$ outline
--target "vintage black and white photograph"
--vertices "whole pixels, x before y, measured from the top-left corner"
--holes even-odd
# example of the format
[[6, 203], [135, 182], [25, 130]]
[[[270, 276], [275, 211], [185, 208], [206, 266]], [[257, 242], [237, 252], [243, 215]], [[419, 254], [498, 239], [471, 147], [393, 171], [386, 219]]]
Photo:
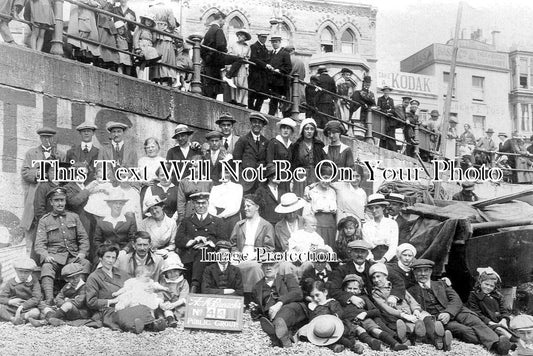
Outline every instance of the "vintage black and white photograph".
[[533, 356], [533, 2], [526, 0], [91, 0], [0, 0], [0, 354], [8, 356], [45, 355], [344, 355]]

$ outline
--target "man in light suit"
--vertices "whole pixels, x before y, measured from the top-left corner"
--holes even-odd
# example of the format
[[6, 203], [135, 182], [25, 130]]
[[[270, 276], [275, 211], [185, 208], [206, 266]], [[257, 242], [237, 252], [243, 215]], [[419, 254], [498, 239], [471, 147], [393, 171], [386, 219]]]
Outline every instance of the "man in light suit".
[[465, 342], [484, 345], [488, 350], [492, 350], [501, 355], [507, 355], [511, 345], [509, 339], [503, 336], [500, 337], [488, 326], [472, 311], [463, 306], [461, 299], [454, 289], [446, 285], [445, 281], [432, 281], [430, 277], [433, 271], [434, 262], [426, 259], [417, 259], [411, 266], [417, 283], [408, 290], [415, 300], [420, 303], [422, 309], [435, 316], [438, 321], [441, 321], [445, 328], [448, 332], [444, 335], [443, 349], [447, 352], [450, 348], [450, 339], [449, 331], [454, 336]]
[[221, 147], [225, 149], [225, 151], [231, 154], [233, 151], [236, 143], [239, 138], [240, 137], [234, 134], [234, 125], [236, 121], [231, 114], [226, 112], [221, 114], [220, 116], [215, 122], [219, 127], [223, 135]]
[[94, 133], [97, 127], [94, 123], [84, 122], [76, 127], [76, 129], [79, 133], [81, 138], [81, 143], [72, 147], [67, 151], [66, 158], [67, 163], [83, 163], [88, 169], [88, 181], [94, 180], [94, 173], [95, 169], [94, 164], [94, 160], [98, 159], [99, 149], [94, 146], [92, 141], [93, 139]]
[[210, 161], [210, 176], [214, 186], [215, 185], [221, 184], [222, 165], [220, 161], [226, 161], [231, 159], [232, 155], [223, 148], [221, 148], [221, 144], [223, 136], [222, 132], [215, 131], [211, 131], [204, 137], [208, 140], [209, 148], [205, 153], [204, 158]]
[[38, 178], [45, 180], [45, 177], [39, 177], [39, 166], [31, 163], [35, 160], [60, 160], [54, 140], [56, 130], [48, 127], [43, 127], [37, 130], [41, 143], [39, 146], [32, 148], [26, 152], [21, 173], [23, 180], [25, 190], [24, 209], [21, 221], [21, 227], [25, 229], [26, 246], [28, 252], [32, 251], [35, 238], [37, 221], [34, 221], [34, 200], [38, 182], [37, 181]]
[[[271, 94], [276, 97], [283, 97], [287, 98], [289, 91], [289, 79], [283, 75], [291, 74], [292, 66], [290, 55], [285, 49], [281, 47], [281, 36], [272, 36], [270, 40], [273, 48], [270, 54], [269, 64], [265, 67], [271, 71], [269, 82], [269, 87]], [[276, 98], [271, 98], [269, 106], [269, 115], [274, 115], [277, 113], [279, 100]]]
[[[266, 149], [268, 141], [261, 133], [262, 129], [269, 123], [267, 119], [262, 113], [254, 113], [250, 114], [251, 130], [248, 134], [240, 137], [235, 146], [233, 153], [233, 160], [241, 160], [240, 171], [249, 167], [258, 168], [260, 164], [266, 164]], [[244, 195], [255, 192], [257, 186], [257, 180], [250, 182], [240, 178], [239, 182], [243, 187], [243, 193]]]
[[103, 146], [98, 155], [98, 160], [115, 160], [118, 166], [123, 167], [136, 167], [138, 162], [137, 150], [134, 144], [124, 142], [124, 134], [128, 127], [125, 123], [109, 121], [105, 127], [111, 136], [111, 144]]

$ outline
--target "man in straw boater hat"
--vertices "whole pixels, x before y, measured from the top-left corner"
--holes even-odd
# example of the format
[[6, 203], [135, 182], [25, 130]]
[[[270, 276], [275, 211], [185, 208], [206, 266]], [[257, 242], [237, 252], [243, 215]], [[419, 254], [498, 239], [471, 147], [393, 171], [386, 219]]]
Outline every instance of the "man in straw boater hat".
[[[261, 132], [266, 125], [268, 125], [268, 120], [262, 113], [251, 113], [249, 118], [251, 125], [251, 131], [245, 135], [240, 137], [235, 146], [233, 153], [233, 160], [241, 160], [240, 170], [250, 167], [256, 169], [262, 164], [266, 164], [266, 151], [268, 140]], [[243, 187], [243, 191], [244, 195], [255, 191], [258, 181], [248, 181], [240, 177], [239, 182]]]
[[[476, 344], [482, 344], [487, 350], [492, 351], [499, 355], [507, 355], [511, 346], [509, 339], [503, 336], [499, 336], [488, 326], [472, 311], [463, 306], [461, 299], [454, 289], [441, 280], [437, 281], [430, 280], [435, 262], [425, 259], [419, 259], [411, 264], [416, 282], [408, 291], [422, 307], [426, 311], [432, 315], [443, 324], [445, 329], [450, 331], [456, 337], [465, 342]], [[441, 345], [445, 351], [449, 351], [451, 342], [449, 334], [441, 335], [435, 335], [437, 347]], [[442, 342], [437, 338], [443, 338]], [[439, 332], [436, 328], [435, 333]]]
[[[190, 136], [195, 132], [184, 124], [178, 124], [175, 129], [172, 138], [177, 141], [177, 145], [171, 148], [167, 152], [166, 159], [167, 161], [180, 160], [178, 161], [187, 160], [191, 160], [194, 156], [198, 155], [202, 155], [201, 146], [199, 143], [195, 142], [191, 143], [190, 140]], [[183, 172], [184, 172], [182, 179], [188, 176], [190, 172], [190, 166], [187, 164]], [[178, 184], [178, 179], [174, 173], [171, 178], [172, 183], [177, 186]]]
[[271, 67], [268, 63], [270, 55], [268, 50], [265, 44], [267, 40], [269, 33], [265, 32], [259, 32], [257, 35], [257, 41], [250, 46], [250, 58], [249, 60], [256, 64], [249, 67], [249, 77], [248, 75], [249, 88], [257, 92], [248, 92], [248, 108], [257, 111], [261, 111], [263, 103], [266, 97], [260, 93], [266, 93], [268, 90], [268, 71]]
[[234, 130], [234, 124], [237, 122], [231, 113], [226, 112], [221, 114], [215, 122], [219, 127], [223, 135], [222, 140], [221, 146], [228, 153], [232, 154], [236, 143], [240, 136], [235, 135]]
[[73, 145], [67, 152], [66, 157], [66, 162], [84, 163], [89, 171], [89, 180], [94, 179], [94, 161], [98, 159], [99, 149], [93, 145], [93, 137], [97, 127], [95, 124], [86, 121], [76, 127], [76, 129], [79, 133], [81, 140], [80, 144]]
[[270, 70], [269, 79], [269, 88], [270, 92], [274, 97], [270, 99], [269, 110], [268, 114], [273, 116], [277, 113], [279, 101], [277, 98], [288, 96], [289, 88], [289, 81], [286, 76], [292, 71], [292, 65], [289, 54], [281, 45], [282, 37], [277, 35], [271, 37], [270, 41], [273, 48], [270, 52], [269, 64], [266, 68]]
[[301, 215], [301, 210], [305, 205], [305, 201], [292, 192], [283, 194], [280, 198], [280, 202], [274, 209], [275, 212], [282, 215], [282, 219], [276, 223], [274, 227], [275, 233], [275, 251], [280, 252], [288, 251], [288, 241], [292, 233], [299, 230], [303, 227], [303, 218]]
[[288, 347], [292, 346], [290, 330], [293, 327], [307, 319], [307, 312], [305, 303], [303, 301], [303, 295], [295, 276], [291, 274], [281, 276], [278, 272], [278, 263], [267, 260], [263, 260], [261, 266], [264, 276], [261, 280], [256, 283], [252, 291], [251, 314], [254, 319], [259, 319], [262, 328], [269, 336], [274, 346]]
[[50, 191], [47, 196], [53, 208], [52, 212], [45, 215], [41, 218], [38, 224], [37, 233], [35, 244], [35, 252], [39, 257], [42, 264], [41, 269], [41, 283], [43, 288], [45, 301], [49, 306], [53, 304], [54, 296], [53, 291], [54, 281], [62, 267], [70, 263], [76, 262], [82, 265], [86, 276], [91, 272], [91, 264], [86, 258], [88, 255], [90, 246], [88, 236], [77, 214], [65, 210], [66, 202], [66, 191], [62, 188], [58, 187]]
[[184, 218], [179, 227], [176, 236], [176, 246], [180, 251], [180, 257], [186, 268], [185, 278], [190, 282], [192, 294], [200, 292], [200, 288], [203, 273], [206, 263], [201, 261], [202, 253], [202, 249], [206, 249], [211, 252], [215, 247], [215, 243], [220, 239], [225, 238], [221, 235], [222, 229], [222, 223], [220, 219], [208, 213], [209, 196], [208, 192], [195, 193], [190, 196], [194, 201], [194, 213], [189, 217]]
[[410, 225], [408, 220], [403, 216], [402, 211], [407, 205], [404, 194], [392, 193], [388, 193], [385, 198], [389, 203], [387, 209], [387, 213], [388, 217], [396, 222], [398, 226], [399, 236], [398, 240], [398, 244], [400, 244], [408, 242], [410, 237]]
[[106, 145], [99, 151], [98, 160], [115, 160], [120, 167], [136, 167], [138, 162], [137, 151], [133, 144], [125, 142], [124, 137], [125, 131], [129, 128], [125, 123], [111, 121], [106, 124], [106, 130], [110, 133], [111, 145]]
[[232, 249], [232, 245], [229, 241], [221, 240], [215, 244], [215, 251], [221, 260], [211, 264], [205, 268], [202, 279], [201, 292], [205, 294], [213, 294], [234, 295], [243, 296], [243, 291], [242, 276], [239, 268], [230, 263], [230, 254]]

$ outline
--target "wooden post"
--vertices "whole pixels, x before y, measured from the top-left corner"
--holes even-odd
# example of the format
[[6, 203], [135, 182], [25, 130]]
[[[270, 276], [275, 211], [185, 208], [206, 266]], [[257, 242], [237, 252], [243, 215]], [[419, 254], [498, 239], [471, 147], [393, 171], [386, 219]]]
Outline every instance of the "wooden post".
[[299, 89], [300, 85], [299, 80], [299, 75], [297, 74], [293, 74], [292, 87], [292, 106], [291, 115], [292, 119], [297, 120], [299, 116], [299, 106], [300, 102], [299, 93]]
[[367, 114], [365, 118], [365, 125], [366, 129], [365, 136], [365, 142], [373, 144], [375, 143], [373, 136], [372, 119], [372, 111], [369, 107]]
[[191, 83], [191, 92], [199, 94], [203, 93], [202, 92], [201, 67], [201, 44], [202, 36], [198, 34], [194, 34], [189, 36], [189, 40], [194, 41], [193, 52], [193, 69], [194, 67], [193, 79]]
[[53, 38], [51, 41], [51, 46], [50, 53], [56, 55], [60, 56], [64, 56], [63, 45], [63, 0], [56, 0], [54, 3], [54, 8], [55, 22]]

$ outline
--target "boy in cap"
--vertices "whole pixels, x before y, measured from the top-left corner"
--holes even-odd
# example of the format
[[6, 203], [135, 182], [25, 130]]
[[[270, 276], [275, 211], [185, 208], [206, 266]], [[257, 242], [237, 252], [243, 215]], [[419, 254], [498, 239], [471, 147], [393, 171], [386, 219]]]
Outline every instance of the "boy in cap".
[[78, 263], [69, 263], [62, 268], [61, 273], [62, 278], [67, 282], [59, 292], [55, 299], [56, 311], [46, 305], [43, 312], [47, 321], [41, 321], [30, 320], [33, 326], [37, 326], [46, 325], [47, 322], [54, 326], [59, 326], [65, 324], [64, 320], [72, 321], [80, 319], [88, 319], [90, 315], [86, 304], [85, 291], [85, 283], [82, 278], [84, 271], [84, 267]]
[[40, 312], [38, 306], [42, 299], [40, 284], [37, 279], [31, 275], [37, 267], [35, 262], [31, 258], [24, 257], [18, 259], [13, 262], [13, 266], [16, 276], [6, 282], [0, 293], [0, 320], [9, 321], [16, 325], [22, 324], [31, 318], [39, 318]]
[[433, 261], [425, 259], [418, 259], [412, 265], [413, 272], [417, 283], [412, 287], [407, 290], [422, 307], [422, 308], [433, 316], [444, 325], [446, 330], [450, 330], [454, 336], [468, 343], [481, 344], [488, 350], [493, 351], [500, 355], [507, 355], [511, 345], [509, 339], [505, 337], [499, 337], [493, 330], [483, 323], [475, 313], [463, 306], [461, 299], [454, 289], [446, 285], [445, 281], [432, 281], [431, 277], [434, 265]]
[[243, 296], [243, 289], [241, 272], [239, 268], [230, 264], [230, 254], [232, 247], [231, 243], [225, 240], [221, 240], [216, 243], [215, 250], [217, 257], [221, 260], [206, 267], [203, 273], [201, 291], [205, 294], [218, 294]]
[[35, 246], [35, 252], [39, 257], [42, 264], [41, 269], [41, 280], [45, 297], [45, 301], [48, 305], [52, 305], [54, 300], [53, 291], [54, 279], [63, 266], [69, 263], [76, 262], [80, 263], [84, 269], [84, 274], [89, 275], [91, 268], [91, 264], [86, 258], [89, 251], [89, 241], [88, 236], [77, 214], [65, 210], [66, 202], [66, 191], [62, 188], [57, 188], [49, 192], [47, 196], [53, 208], [52, 212], [43, 216], [38, 225]]

